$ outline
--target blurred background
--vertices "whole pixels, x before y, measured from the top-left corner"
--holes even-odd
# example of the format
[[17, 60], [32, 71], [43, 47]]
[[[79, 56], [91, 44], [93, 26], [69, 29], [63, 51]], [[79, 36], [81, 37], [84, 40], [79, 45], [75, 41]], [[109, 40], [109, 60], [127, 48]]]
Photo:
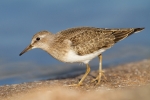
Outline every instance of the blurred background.
[[[145, 27], [145, 30], [129, 37], [118, 43], [108, 50], [103, 53], [103, 69], [108, 67], [126, 63], [128, 62], [132, 62], [150, 58], [150, 0], [102, 0], [61, 0], [35, 0], [0, 0], [0, 85], [9, 84], [15, 84], [25, 82], [35, 81], [49, 79], [61, 78], [70, 75], [80, 74], [85, 72], [85, 65], [81, 64], [68, 64], [60, 62], [53, 58], [48, 54], [44, 51], [37, 49], [32, 50], [20, 57], [19, 54], [30, 42], [34, 34], [39, 31], [43, 30], [47, 30], [53, 33], [69, 28], [83, 26], [88, 26], [106, 28], [124, 28]], [[98, 58], [93, 59], [90, 63], [92, 70], [98, 69]]]

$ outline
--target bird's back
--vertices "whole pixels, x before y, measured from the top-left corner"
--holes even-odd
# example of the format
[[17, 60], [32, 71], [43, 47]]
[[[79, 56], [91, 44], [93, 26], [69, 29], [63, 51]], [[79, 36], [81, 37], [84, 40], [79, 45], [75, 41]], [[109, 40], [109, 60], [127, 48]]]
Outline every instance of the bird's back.
[[57, 33], [56, 36], [57, 36], [56, 41], [58, 42], [62, 42], [67, 39], [67, 40], [71, 41], [71, 46], [75, 52], [79, 55], [83, 55], [93, 53], [95, 51], [97, 51], [103, 48], [103, 49], [107, 49], [114, 45], [117, 42], [127, 37], [136, 32], [140, 31], [145, 28], [130, 28], [114, 29], [101, 28], [87, 27], [79, 27], [77, 28], [72, 28], [65, 30], [62, 31]]

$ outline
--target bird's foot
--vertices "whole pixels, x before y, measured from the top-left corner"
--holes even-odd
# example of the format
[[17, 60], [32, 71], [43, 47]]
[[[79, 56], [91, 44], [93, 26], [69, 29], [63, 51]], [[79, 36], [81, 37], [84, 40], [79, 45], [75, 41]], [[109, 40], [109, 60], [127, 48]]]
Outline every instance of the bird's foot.
[[104, 76], [104, 71], [101, 71], [96, 78], [91, 81], [93, 84], [93, 82], [97, 82], [96, 85], [99, 85], [101, 80], [102, 75], [106, 81], [107, 79], [105, 75]]

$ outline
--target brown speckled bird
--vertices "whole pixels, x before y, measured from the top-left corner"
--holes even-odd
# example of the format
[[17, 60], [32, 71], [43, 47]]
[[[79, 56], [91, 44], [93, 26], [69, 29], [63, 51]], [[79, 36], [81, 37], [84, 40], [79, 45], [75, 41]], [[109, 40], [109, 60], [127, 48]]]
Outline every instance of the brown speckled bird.
[[130, 28], [110, 29], [104, 28], [84, 27], [79, 27], [77, 28], [72, 28], [65, 30], [59, 32], [55, 34], [50, 33], [52, 32], [45, 31], [41, 31], [35, 34], [32, 39], [31, 44], [20, 53], [20, 56], [24, 53], [32, 49], [37, 48], [41, 48], [55, 58], [63, 62], [71, 62], [69, 63], [76, 62], [82, 62], [87, 65], [85, 66], [87, 67], [86, 72], [78, 84], [69, 85], [72, 86], [80, 86], [90, 71], [89, 61], [98, 56], [99, 58], [99, 73], [97, 77], [92, 82], [96, 81], [98, 85], [99, 84], [100, 84], [102, 74], [103, 76], [102, 65], [102, 52], [110, 48], [116, 43], [121, 40], [129, 36], [134, 33], [138, 32], [144, 29], [145, 28]]

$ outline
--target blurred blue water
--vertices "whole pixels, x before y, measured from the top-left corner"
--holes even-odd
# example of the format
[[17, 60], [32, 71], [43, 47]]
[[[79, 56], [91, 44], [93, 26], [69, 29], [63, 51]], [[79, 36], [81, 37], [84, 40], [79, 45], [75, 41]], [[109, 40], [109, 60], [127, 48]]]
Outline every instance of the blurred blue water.
[[[72, 68], [80, 68], [84, 70], [84, 65], [83, 67], [77, 64], [64, 64], [56, 60], [51, 57], [45, 52], [39, 49], [32, 50], [20, 57], [19, 58], [19, 53], [29, 44], [33, 35], [37, 32], [43, 30], [47, 30], [55, 33], [62, 30], [73, 27], [83, 26], [87, 26], [107, 28], [117, 28], [140, 27], [145, 27], [146, 29], [139, 33], [135, 34], [124, 40], [116, 44], [113, 48], [109, 50], [104, 53], [104, 57], [103, 64], [109, 66], [122, 63], [135, 61], [143, 59], [150, 58], [150, 33], [149, 35], [150, 29], [150, 0], [129, 0], [119, 1], [121, 0], [111, 1], [106, 0], [104, 1], [96, 0], [92, 1], [88, 0], [76, 0], [72, 1], [66, 0], [61, 1], [59, 0], [52, 1], [46, 0], [21, 0], [23, 1], [15, 0], [1, 0], [0, 3], [0, 85], [17, 83], [49, 78], [57, 76], [60, 73], [69, 71], [73, 71]], [[97, 66], [99, 61], [95, 58], [91, 63], [92, 66]], [[79, 71], [78, 69], [74, 71]], [[69, 67], [74, 66], [76, 67]]]

